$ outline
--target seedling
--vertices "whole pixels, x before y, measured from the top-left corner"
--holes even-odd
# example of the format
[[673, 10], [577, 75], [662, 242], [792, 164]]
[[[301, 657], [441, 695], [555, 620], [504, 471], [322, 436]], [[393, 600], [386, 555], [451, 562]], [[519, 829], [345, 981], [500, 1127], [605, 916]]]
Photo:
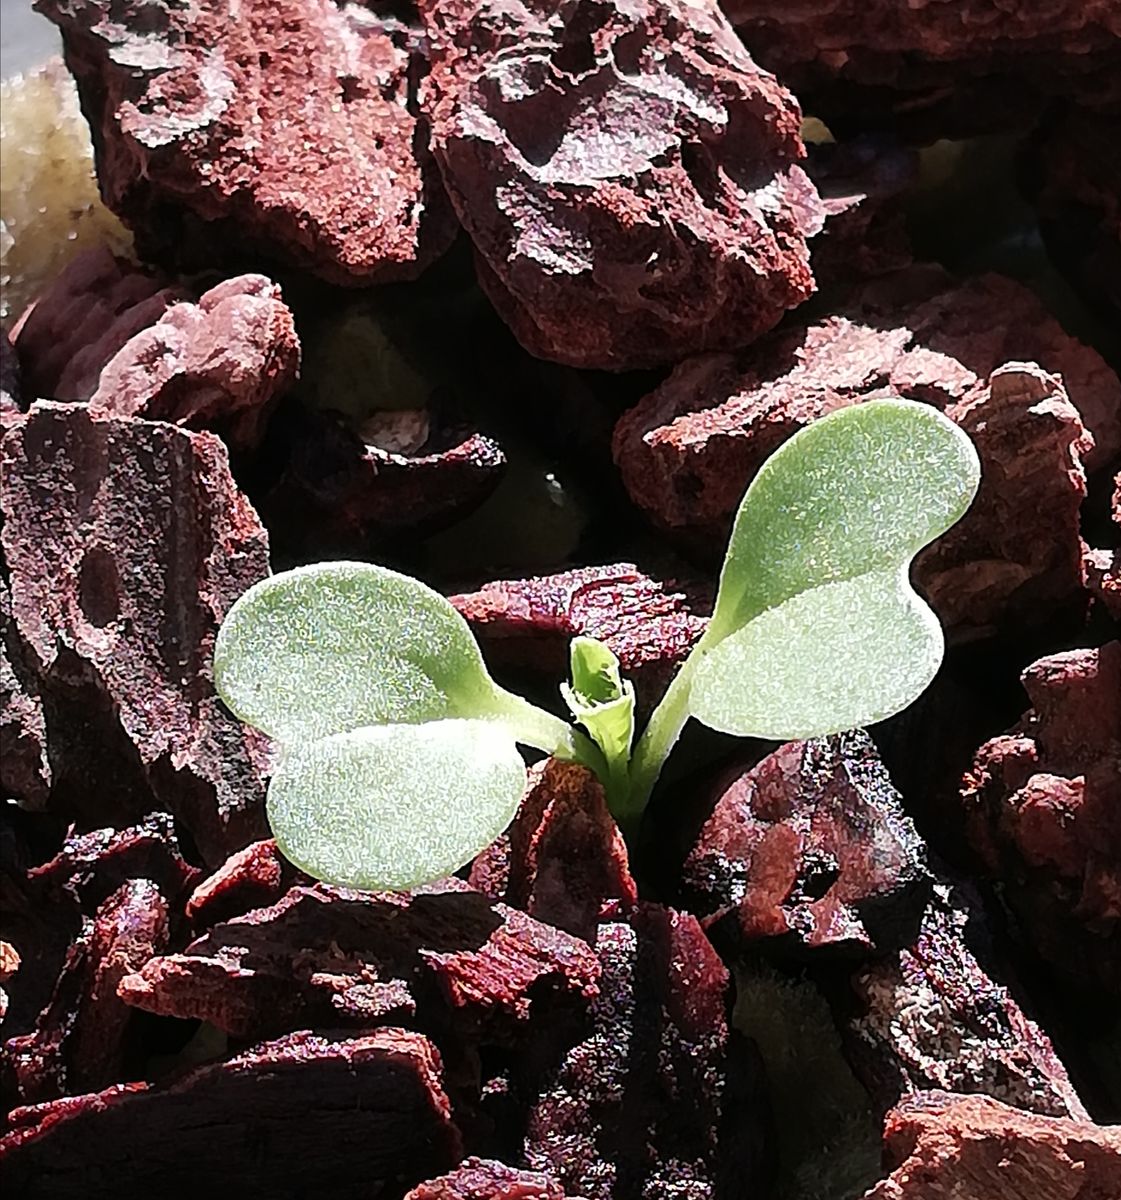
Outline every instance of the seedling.
[[266, 799], [270, 824], [285, 856], [317, 878], [359, 888], [404, 890], [457, 870], [502, 832], [515, 814], [527, 778], [518, 743], [589, 765], [603, 779], [614, 816], [628, 829], [638, 821], [666, 759], [690, 716], [723, 733], [787, 740], [833, 733], [886, 718], [917, 699], [935, 675], [945, 649], [938, 620], [909, 584], [913, 556], [963, 516], [976, 491], [981, 473], [975, 449], [961, 430], [929, 406], [889, 398], [852, 406], [820, 419], [787, 441], [762, 467], [741, 501], [722, 572], [713, 618], [648, 722], [633, 752], [634, 692], [610, 650], [590, 637], [573, 639], [571, 683], [561, 689], [581, 729], [503, 689], [489, 676], [471, 629], [445, 598], [415, 579], [370, 564], [328, 563], [289, 571], [256, 584], [233, 606], [217, 637], [215, 684], [232, 711], [279, 742], [280, 756]]

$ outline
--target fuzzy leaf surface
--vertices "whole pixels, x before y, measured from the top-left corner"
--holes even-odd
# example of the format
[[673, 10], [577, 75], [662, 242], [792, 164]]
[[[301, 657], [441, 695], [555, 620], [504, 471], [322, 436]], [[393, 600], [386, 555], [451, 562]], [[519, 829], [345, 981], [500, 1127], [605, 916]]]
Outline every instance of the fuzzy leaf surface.
[[943, 655], [943, 637], [936, 617], [911, 587], [907, 573], [913, 556], [963, 516], [976, 492], [981, 473], [976, 451], [965, 433], [930, 406], [901, 400], [877, 400], [839, 410], [803, 429], [768, 459], [747, 491], [737, 514], [712, 622], [702, 642], [690, 699], [692, 714], [722, 732], [787, 740], [831, 733], [881, 719], [907, 706], [930, 683]]
[[270, 785], [267, 801], [268, 820], [284, 856], [316, 878], [339, 885], [372, 890], [404, 890], [444, 876], [460, 868], [497, 837], [512, 820], [526, 785], [526, 769], [511, 734], [499, 723], [476, 720], [447, 719], [412, 725], [390, 724], [351, 730], [297, 746], [284, 757]]
[[488, 716], [501, 707], [500, 692], [485, 670], [479, 648], [465, 621], [444, 597], [417, 580], [372, 564], [339, 562], [297, 568], [254, 584], [231, 608], [216, 640], [214, 670], [216, 687], [225, 702], [241, 718], [288, 746], [367, 726], [393, 723], [410, 724], [456, 717]]

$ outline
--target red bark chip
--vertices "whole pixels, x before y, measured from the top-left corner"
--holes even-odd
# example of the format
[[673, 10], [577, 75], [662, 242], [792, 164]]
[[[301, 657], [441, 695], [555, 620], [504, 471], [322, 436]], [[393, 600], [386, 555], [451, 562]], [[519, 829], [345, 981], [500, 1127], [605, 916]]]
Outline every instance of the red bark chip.
[[301, 873], [282, 857], [273, 838], [258, 840], [231, 856], [218, 870], [200, 882], [186, 902], [186, 915], [197, 928], [204, 928], [278, 901]]
[[1021, 676], [1034, 706], [1015, 729], [982, 745], [962, 783], [961, 796], [970, 842], [981, 857], [986, 874], [1000, 882], [1002, 896], [1034, 951], [1090, 988], [1103, 988], [1121, 996], [1121, 925], [1117, 902], [1121, 887], [1121, 643], [1111, 642], [1102, 647], [1061, 653], [1036, 661]]
[[995, 954], [987, 939], [983, 906], [970, 888], [938, 880], [917, 930], [905, 947], [855, 973], [851, 982], [857, 1010], [848, 996], [839, 1015], [852, 1067], [878, 1105], [885, 1109], [912, 1094], [933, 1088], [963, 1093], [980, 1093], [1040, 1114], [1086, 1119], [1086, 1112], [1046, 1033], [1023, 1012], [1013, 992], [995, 977]]
[[444, 890], [402, 894], [352, 892], [323, 885], [294, 887], [276, 904], [217, 925], [178, 954], [155, 958], [121, 983], [120, 994], [128, 1003], [159, 1014], [206, 1020], [237, 1036], [262, 1036], [289, 1029], [296, 1022], [344, 1025], [368, 1025], [419, 1021], [427, 1028], [456, 1027], [462, 1035], [510, 1045], [523, 1040], [540, 1008], [544, 1020], [556, 1005], [581, 1011], [595, 991], [598, 967], [594, 954], [583, 942], [457, 884]]
[[418, 36], [404, 25], [356, 5], [338, 6], [331, 0], [242, 0], [237, 6], [206, 0], [154, 8], [143, 0], [97, 0], [76, 5], [57, 0], [41, 0], [40, 9], [59, 26], [93, 135], [101, 193], [107, 204], [135, 233], [144, 256], [188, 257], [213, 268], [216, 256], [252, 253], [309, 270], [332, 283], [355, 286], [412, 277], [450, 244], [455, 228], [427, 149], [427, 130], [414, 105], [415, 73], [423, 67]]
[[32, 657], [40, 688], [57, 717], [51, 736], [52, 799], [88, 825], [125, 824], [154, 809], [169, 809], [188, 827], [205, 859], [215, 865], [263, 831], [265, 740], [224, 712], [212, 687], [211, 668], [214, 640], [220, 622], [233, 601], [268, 572], [267, 535], [230, 476], [226, 450], [215, 436], [132, 418], [93, 419], [82, 405], [40, 404], [9, 432], [2, 444], [3, 547], [10, 575], [14, 625]]
[[538, 356], [578, 366], [619, 370], [674, 361], [689, 352], [747, 344], [813, 292], [806, 240], [820, 229], [823, 215], [816, 191], [796, 162], [803, 154], [798, 103], [775, 79], [757, 68], [713, 2], [572, 0], [556, 8], [522, 1], [498, 7], [473, 0], [424, 0], [420, 7], [432, 46], [433, 68], [427, 84], [435, 154], [456, 211], [475, 244], [481, 284], [525, 348]]
[[413, 1183], [453, 1166], [462, 1156], [462, 1146], [442, 1084], [440, 1056], [422, 1035], [399, 1029], [382, 1029], [348, 1040], [303, 1031], [258, 1046], [224, 1062], [206, 1065], [168, 1086], [124, 1085], [11, 1113], [12, 1131], [0, 1141], [0, 1162], [11, 1193], [49, 1200], [68, 1200], [76, 1195], [110, 1195], [121, 1200], [148, 1200], [155, 1195], [222, 1194], [235, 1179], [239, 1195], [266, 1200], [293, 1195], [323, 1195], [368, 1200], [392, 1200]]
[[153, 325], [132, 337], [103, 368], [89, 407], [94, 416], [138, 416], [216, 430], [235, 448], [248, 449], [258, 443], [273, 403], [296, 380], [301, 352], [291, 312], [281, 299], [280, 288], [261, 275], [246, 275], [229, 279], [205, 292], [197, 303], [176, 303]]
[[172, 305], [189, 298], [186, 289], [114, 255], [101, 245], [76, 255], [36, 299], [11, 330], [23, 373], [26, 404], [41, 398], [72, 401], [87, 401], [96, 391], [102, 369], [130, 339], [159, 321]]
[[924, 904], [930, 885], [923, 846], [867, 734], [859, 731], [831, 738], [787, 744], [721, 788], [719, 796], [683, 866], [683, 884], [688, 903], [716, 937], [737, 948], [779, 936], [807, 949], [890, 950]]
[[566, 1200], [566, 1194], [562, 1188], [545, 1174], [514, 1169], [501, 1163], [472, 1157], [467, 1159], [451, 1173], [421, 1184], [408, 1193], [404, 1200]]
[[1026, 127], [1057, 96], [1115, 113], [1121, 102], [1121, 15], [1114, 0], [1052, 0], [1044, 4], [1009, 4], [996, 0], [957, 0], [901, 5], [898, 0], [722, 0], [725, 11], [758, 61], [778, 74], [818, 115], [860, 127], [896, 125], [915, 138], [958, 137], [994, 129]]
[[470, 884], [496, 900], [501, 900], [537, 919], [594, 944], [598, 922], [609, 908], [616, 916], [637, 902], [637, 889], [629, 870], [626, 849], [619, 829], [608, 811], [603, 788], [591, 771], [579, 764], [550, 759], [531, 768], [528, 787], [511, 827], [472, 863]]
[[3, 1049], [10, 1060], [19, 1097], [22, 1103], [34, 1103], [105, 1086], [120, 1079], [126, 1026], [135, 1014], [117, 997], [117, 984], [125, 975], [142, 967], [152, 956], [166, 949], [168, 937], [168, 907], [157, 886], [147, 880], [135, 880], [124, 884], [100, 906], [92, 921], [83, 922], [83, 930], [72, 946], [53, 993], [33, 1032], [8, 1040]]
[[475, 592], [450, 597], [451, 602], [471, 624], [492, 662], [537, 666], [554, 677], [567, 671], [569, 638], [580, 635], [594, 637], [604, 642], [620, 660], [622, 673], [634, 682], [638, 704], [652, 706], [703, 631], [712, 599], [701, 586], [651, 579], [630, 562], [521, 579], [492, 581]]
[[532, 1169], [548, 1171], [569, 1191], [592, 1200], [638, 1200], [642, 1197], [693, 1195], [727, 1200], [753, 1194], [762, 1162], [760, 1148], [762, 1112], [757, 1094], [758, 1070], [749, 1047], [726, 1023], [729, 976], [695, 918], [657, 905], [641, 904], [627, 923], [605, 923], [599, 926], [596, 948], [603, 968], [599, 995], [591, 1007], [591, 1028], [562, 1058], [544, 1067], [530, 1056], [520, 1065], [522, 1090], [532, 1098], [524, 1158]]
[[1121, 1186], [1121, 1128], [1027, 1113], [985, 1097], [963, 1097], [936, 1091], [912, 1096], [887, 1116], [885, 1127], [885, 1157], [893, 1172], [867, 1192], [864, 1200], [1000, 1200], [1106, 1200], [1117, 1195]]

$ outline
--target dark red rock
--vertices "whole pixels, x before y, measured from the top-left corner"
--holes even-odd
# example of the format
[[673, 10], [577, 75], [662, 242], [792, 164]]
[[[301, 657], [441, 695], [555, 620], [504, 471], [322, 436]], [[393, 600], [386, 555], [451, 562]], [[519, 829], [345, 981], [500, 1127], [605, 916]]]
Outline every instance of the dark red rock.
[[470, 512], [496, 488], [506, 469], [506, 457], [497, 442], [450, 414], [430, 410], [381, 413], [361, 428], [338, 413], [307, 410], [294, 405], [277, 417], [289, 450], [283, 473], [261, 504], [268, 527], [278, 530], [280, 536], [319, 552], [323, 544], [366, 546], [406, 535], [416, 536], [434, 532]]
[[1067, 335], [1025, 286], [992, 274], [957, 283], [939, 268], [917, 267], [860, 287], [833, 315], [780, 331], [743, 355], [708, 355], [686, 360], [656, 389], [622, 417], [615, 431], [614, 454], [631, 498], [664, 527], [723, 547], [730, 521], [751, 478], [769, 454], [806, 423], [838, 407], [888, 392], [931, 403], [945, 411], [983, 392], [991, 372], [1010, 361], [1039, 362], [1047, 372], [1061, 375], [1067, 394], [1096, 443], [1079, 433], [1076, 448], [1094, 468], [1121, 450], [1121, 382], [1097, 352]]
[[1040, 659], [1021, 676], [1033, 707], [1014, 730], [983, 745], [962, 784], [961, 798], [969, 839], [987, 876], [999, 882], [1001, 898], [1016, 917], [1015, 926], [1032, 949], [1058, 970], [1090, 988], [1121, 996], [1121, 695], [1121, 643], [1112, 642], [1098, 649], [1075, 650]]
[[154, 1195], [183, 1196], [222, 1192], [236, 1178], [239, 1195], [266, 1200], [295, 1195], [329, 1195], [350, 1200], [392, 1200], [410, 1185], [451, 1166], [462, 1157], [462, 1146], [442, 1084], [440, 1056], [422, 1035], [398, 1029], [379, 1029], [347, 1041], [304, 1031], [261, 1045], [224, 1062], [204, 1066], [168, 1086], [130, 1084], [16, 1111], [11, 1115], [12, 1131], [0, 1141], [0, 1164], [11, 1193], [53, 1200], [82, 1195], [148, 1200]]
[[980, 902], [968, 887], [939, 880], [922, 916], [921, 925], [907, 945], [855, 973], [850, 992], [839, 1004], [839, 1016], [850, 1064], [882, 1111], [912, 1094], [929, 1089], [985, 1094], [1020, 1108], [1052, 1116], [1086, 1117], [1086, 1113], [1047, 1035], [1023, 1011], [1014, 994], [999, 980]]
[[11, 1039], [4, 1045], [21, 1103], [38, 1103], [68, 1094], [98, 1089], [121, 1079], [126, 1030], [135, 1013], [117, 997], [117, 983], [168, 946], [168, 905], [155, 883], [141, 878], [124, 884], [104, 901], [71, 948], [51, 998], [32, 1033]]
[[616, 917], [637, 903], [637, 890], [629, 869], [626, 848], [619, 829], [608, 811], [603, 788], [592, 772], [579, 764], [550, 759], [531, 768], [527, 790], [511, 827], [472, 863], [470, 884], [488, 896], [594, 944], [598, 922], [609, 913]]
[[454, 1024], [458, 1030], [505, 1044], [521, 1040], [539, 1008], [545, 1021], [559, 1006], [580, 1009], [595, 989], [598, 967], [592, 951], [581, 941], [457, 884], [445, 890], [410, 894], [357, 893], [324, 886], [294, 887], [275, 905], [220, 924], [187, 946], [183, 953], [156, 958], [121, 984], [120, 993], [128, 1003], [164, 1015], [205, 1020], [236, 1036], [261, 1036], [291, 1028], [294, 1022], [367, 1026], [420, 1019], [427, 1030]]
[[546, 1174], [515, 1169], [498, 1162], [471, 1157], [467, 1159], [449, 1174], [422, 1183], [408, 1193], [404, 1200], [565, 1200], [566, 1192]]
[[169, 902], [177, 906], [202, 873], [183, 858], [171, 817], [165, 813], [152, 813], [140, 824], [122, 829], [106, 828], [83, 834], [71, 833], [58, 853], [51, 859], [27, 870], [28, 883], [40, 902], [46, 904], [65, 902], [68, 897], [85, 912], [91, 915], [106, 898], [131, 880], [144, 879], [155, 883]]
[[213, 641], [220, 621], [234, 600], [268, 572], [267, 539], [256, 515], [231, 481], [225, 448], [213, 435], [135, 419], [92, 419], [83, 406], [41, 403], [3, 440], [3, 546], [10, 573], [14, 626], [32, 654], [47, 716], [52, 774], [52, 804], [87, 826], [130, 823], [152, 810], [170, 810], [188, 828], [206, 861], [218, 866], [229, 853], [264, 833], [265, 741], [224, 712], [210, 684]]
[[50, 790], [51, 772], [47, 755], [46, 724], [37, 682], [32, 671], [28, 669], [25, 649], [12, 623], [11, 600], [7, 580], [0, 575], [0, 786], [6, 794], [29, 808], [38, 809], [45, 805]]
[[798, 103], [773, 77], [757, 69], [715, 4], [651, 0], [625, 5], [606, 0], [576, 0], [562, 9], [518, 3], [500, 9], [472, 0], [427, 0], [420, 6], [433, 50], [428, 100], [433, 149], [456, 211], [475, 244], [481, 285], [524, 346], [536, 355], [576, 366], [619, 370], [674, 361], [689, 352], [743, 345], [768, 329], [814, 290], [805, 241], [821, 227], [822, 212], [815, 190], [796, 163], [803, 154]]
[[1121, 150], [1118, 146], [1115, 117], [1069, 107], [1050, 116], [1026, 143], [1020, 178], [1039, 213], [1041, 230], [1052, 258], [1082, 292], [1115, 323], [1121, 318]]
[[299, 368], [300, 348], [291, 313], [281, 299], [281, 289], [260, 274], [231, 278], [205, 292], [197, 304], [181, 303], [170, 308], [155, 324], [132, 337], [103, 368], [89, 407], [93, 416], [137, 416], [219, 431], [237, 449], [257, 445], [274, 400], [294, 382]]
[[40, 398], [75, 401], [88, 401], [97, 389], [102, 368], [135, 336], [159, 321], [173, 305], [188, 298], [186, 290], [159, 276], [114, 256], [102, 245], [75, 256], [15, 324], [11, 335], [22, 367], [25, 402]]
[[1121, 1128], [1027, 1113], [984, 1096], [963, 1097], [936, 1091], [910, 1097], [888, 1116], [885, 1125], [885, 1160], [892, 1173], [865, 1194], [865, 1200], [1004, 1200], [1096, 1200], [1116, 1196], [1121, 1185]]
[[723, 7], [757, 61], [786, 81], [815, 115], [859, 128], [898, 127], [914, 138], [962, 137], [995, 129], [1028, 127], [1052, 99], [1062, 96], [1115, 111], [1121, 104], [1121, 17], [1113, 0], [1065, 0], [1033, 5], [1005, 4], [988, 0], [960, 0], [900, 7], [896, 0], [813, 0], [795, 5], [778, 0], [723, 0]]
[[254, 909], [272, 904], [280, 899], [301, 874], [280, 853], [273, 838], [256, 841], [234, 854], [216, 871], [199, 883], [186, 902], [186, 914], [196, 928], [206, 928]]
[[981, 458], [982, 484], [972, 508], [962, 520], [915, 559], [915, 578], [945, 626], [963, 635], [984, 635], [1003, 626], [1036, 626], [1060, 609], [1082, 608], [1082, 545], [1079, 533], [1079, 510], [1087, 488], [1078, 448], [1084, 429], [1058, 378], [1029, 363], [1010, 363], [993, 371], [987, 387], [946, 411], [971, 437]]
[[234, 9], [205, 0], [156, 11], [141, 0], [101, 0], [75, 5], [59, 0], [40, 0], [38, 8], [59, 26], [94, 140], [100, 189], [105, 202], [135, 233], [141, 254], [215, 266], [215, 257], [253, 255], [302, 267], [336, 284], [361, 285], [414, 276], [450, 243], [454, 229], [427, 150], [427, 132], [414, 104], [415, 76], [422, 68], [417, 36], [402, 25], [356, 5], [341, 7], [328, 0], [245, 0]]
[[602, 967], [599, 995], [591, 1005], [591, 1027], [563, 1058], [540, 1074], [541, 1063], [529, 1057], [518, 1064], [522, 1086], [533, 1097], [524, 1150], [526, 1165], [553, 1175], [569, 1191], [591, 1200], [639, 1200], [643, 1197], [695, 1196], [723, 1200], [755, 1194], [761, 1165], [760, 1130], [764, 1115], [758, 1093], [758, 1070], [749, 1043], [727, 1025], [729, 976], [695, 918], [657, 905], [640, 904], [628, 922], [600, 924], [596, 946]]
[[891, 950], [920, 913], [930, 886], [923, 845], [903, 807], [872, 742], [862, 730], [834, 737], [789, 743], [717, 788], [717, 800], [685, 861], [681, 883], [687, 903], [717, 940], [738, 949], [763, 940], [783, 938], [796, 947], [814, 951], [826, 947], [859, 952]]
[[910, 266], [912, 258], [905, 211], [899, 197], [914, 185], [918, 176], [918, 154], [887, 139], [860, 136], [842, 143], [810, 144], [805, 169], [820, 195], [825, 215], [824, 229], [811, 243], [811, 266], [819, 289], [838, 283], [850, 287], [854, 279], [875, 277]]
[[450, 597], [451, 602], [469, 622], [493, 664], [529, 665], [547, 672], [554, 679], [567, 673], [569, 640], [577, 635], [593, 636], [606, 643], [620, 660], [622, 673], [634, 682], [639, 704], [651, 706], [702, 633], [712, 599], [700, 585], [655, 580], [642, 573], [634, 564], [624, 563], [598, 567], [589, 567], [521, 580], [502, 580], [489, 583], [479, 590]]
[[[1083, 557], [1088, 587], [1091, 593], [1114, 619], [1121, 621], [1121, 549], [1087, 549]], [[1121, 546], [1121, 472], [1114, 479], [1114, 490], [1111, 502], [1111, 517], [1116, 530], [1117, 543]]]

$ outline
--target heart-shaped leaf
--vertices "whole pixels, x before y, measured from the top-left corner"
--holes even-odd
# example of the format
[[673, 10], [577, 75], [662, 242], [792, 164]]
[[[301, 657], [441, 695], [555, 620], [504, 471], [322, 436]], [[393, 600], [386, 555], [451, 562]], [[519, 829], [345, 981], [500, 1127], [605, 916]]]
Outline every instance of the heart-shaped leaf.
[[215, 647], [214, 672], [218, 693], [238, 716], [289, 746], [366, 726], [484, 716], [502, 709], [506, 698], [486, 672], [477, 643], [463, 618], [443, 596], [416, 580], [375, 565], [338, 562], [299, 568], [257, 583], [234, 604], [220, 630]]
[[499, 722], [451, 719], [412, 725], [393, 724], [360, 728], [305, 743], [286, 753], [270, 785], [267, 800], [269, 822], [283, 855], [315, 877], [334, 884], [372, 890], [406, 890], [455, 871], [496, 838], [513, 818], [525, 786], [526, 770], [512, 736]]
[[724, 567], [714, 617], [700, 646], [689, 706], [699, 720], [721, 731], [786, 740], [834, 732], [880, 719], [905, 707], [928, 685], [941, 660], [944, 645], [937, 619], [908, 583], [907, 571], [914, 554], [951, 526], [968, 508], [980, 480], [979, 460], [970, 440], [958, 427], [929, 406], [901, 400], [877, 400], [840, 410], [803, 429], [765, 463], [741, 503]]

